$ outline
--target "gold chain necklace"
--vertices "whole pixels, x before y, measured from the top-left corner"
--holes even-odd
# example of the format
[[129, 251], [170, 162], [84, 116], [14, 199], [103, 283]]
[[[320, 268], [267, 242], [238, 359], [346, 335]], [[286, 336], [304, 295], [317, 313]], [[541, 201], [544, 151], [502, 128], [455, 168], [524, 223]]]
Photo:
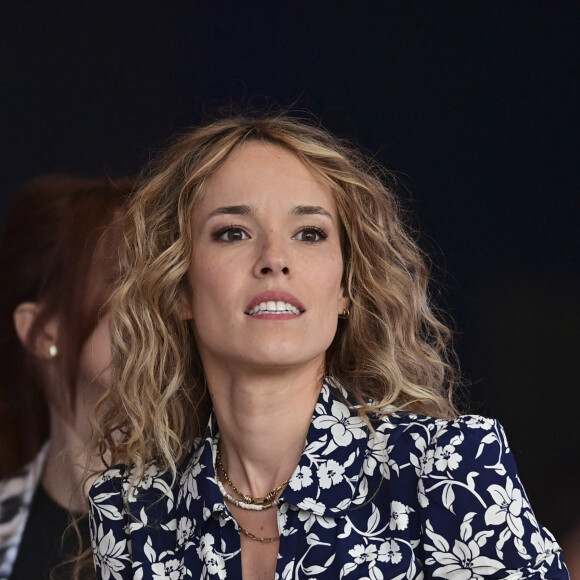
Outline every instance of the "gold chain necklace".
[[[216, 454], [216, 480], [224, 498], [230, 501], [239, 507], [246, 509], [256, 509], [261, 510], [270, 508], [277, 504], [276, 495], [284, 489], [289, 482], [292, 476], [290, 476], [287, 480], [263, 497], [255, 497], [244, 494], [234, 485], [226, 471], [221, 460], [221, 455], [219, 449], [219, 444], [215, 444]], [[242, 533], [251, 540], [266, 544], [274, 542], [280, 539], [280, 536], [268, 537], [260, 537], [250, 532], [241, 526], [238, 521], [238, 527], [241, 533]], [[231, 497], [223, 487], [217, 475], [218, 468], [231, 488], [242, 498], [242, 502]]]
[[276, 496], [287, 486], [292, 476], [288, 478], [281, 484], [268, 493], [265, 497], [255, 497], [244, 494], [233, 484], [222, 463], [219, 445], [216, 452], [216, 464], [223, 476], [225, 480], [235, 493], [239, 495], [245, 504], [260, 506], [271, 504], [275, 501]]
[[220, 470], [216, 467], [215, 473], [216, 475], [216, 482], [221, 493], [224, 498], [229, 502], [236, 506], [246, 510], [257, 511], [262, 511], [270, 509], [278, 505], [280, 500], [276, 499], [270, 503], [258, 505], [250, 504], [245, 503], [245, 502], [234, 497], [225, 489], [224, 485], [220, 479], [219, 472]]
[[259, 537], [246, 530], [238, 523], [238, 527], [239, 529], [244, 535], [252, 540], [257, 541], [263, 543], [271, 543], [275, 541], [280, 539], [280, 536], [270, 537], [265, 538]]

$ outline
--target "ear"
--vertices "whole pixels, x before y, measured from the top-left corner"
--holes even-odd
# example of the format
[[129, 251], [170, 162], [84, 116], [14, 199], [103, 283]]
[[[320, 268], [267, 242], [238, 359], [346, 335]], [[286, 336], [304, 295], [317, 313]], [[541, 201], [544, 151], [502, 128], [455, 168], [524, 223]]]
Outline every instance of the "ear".
[[338, 314], [340, 315], [346, 310], [350, 310], [351, 301], [345, 288], [341, 287], [341, 294], [338, 301]]
[[25, 302], [18, 305], [13, 314], [13, 319], [16, 332], [20, 340], [26, 349], [30, 351], [36, 357], [44, 359], [51, 359], [50, 349], [56, 345], [58, 337], [58, 326], [56, 318], [49, 319], [31, 343], [30, 333], [38, 316], [42, 310], [41, 304], [34, 302]]

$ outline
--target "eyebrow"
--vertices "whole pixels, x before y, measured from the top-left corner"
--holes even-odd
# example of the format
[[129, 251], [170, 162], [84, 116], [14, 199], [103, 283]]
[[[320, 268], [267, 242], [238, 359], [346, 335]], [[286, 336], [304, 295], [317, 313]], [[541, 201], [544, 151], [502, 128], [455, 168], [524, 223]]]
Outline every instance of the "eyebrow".
[[[220, 215], [252, 215], [257, 213], [256, 208], [250, 205], [236, 205], [232, 206], [225, 206], [216, 208], [209, 214], [208, 219]], [[293, 207], [290, 213], [297, 216], [314, 215], [321, 215], [327, 217], [332, 221], [334, 221], [331, 214], [321, 206], [299, 205], [294, 207]]]
[[291, 209], [291, 214], [299, 216], [310, 215], [321, 215], [327, 217], [332, 221], [334, 221], [330, 213], [326, 210], [320, 206], [316, 206], [298, 205]]
[[256, 209], [249, 205], [237, 205], [233, 206], [229, 206], [219, 207], [215, 209], [209, 214], [208, 219], [215, 216], [224, 215], [251, 215], [256, 213]]

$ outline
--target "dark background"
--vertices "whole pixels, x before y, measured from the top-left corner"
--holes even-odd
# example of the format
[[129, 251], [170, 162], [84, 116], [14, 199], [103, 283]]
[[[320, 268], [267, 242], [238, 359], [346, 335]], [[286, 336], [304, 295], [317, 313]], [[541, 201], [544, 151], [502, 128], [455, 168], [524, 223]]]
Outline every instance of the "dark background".
[[399, 176], [406, 204], [421, 226], [421, 242], [433, 259], [439, 302], [457, 322], [456, 342], [471, 402], [470, 410], [499, 418], [504, 424], [537, 516], [561, 538], [579, 515], [580, 419], [577, 404], [579, 361], [580, 204], [578, 200], [579, 7], [577, 2], [280, 2], [28, 2], [4, 1], [0, 18], [1, 67], [0, 110], [0, 214], [18, 183], [46, 171], [115, 176], [133, 174], [174, 132], [196, 124], [224, 106], [261, 108], [280, 105], [310, 111], [335, 133], [353, 140]]

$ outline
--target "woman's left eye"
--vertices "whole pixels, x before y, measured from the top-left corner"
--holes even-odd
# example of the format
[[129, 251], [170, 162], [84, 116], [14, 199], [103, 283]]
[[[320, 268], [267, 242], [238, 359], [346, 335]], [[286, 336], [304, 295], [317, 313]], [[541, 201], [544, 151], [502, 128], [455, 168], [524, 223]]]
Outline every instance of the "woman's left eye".
[[326, 239], [327, 235], [324, 230], [316, 227], [307, 227], [309, 228], [304, 228], [297, 233], [293, 238], [297, 240], [309, 243], [313, 243], [322, 241]]
[[215, 233], [214, 238], [218, 240], [229, 242], [235, 242], [250, 239], [246, 231], [239, 227], [228, 227], [222, 229]]

